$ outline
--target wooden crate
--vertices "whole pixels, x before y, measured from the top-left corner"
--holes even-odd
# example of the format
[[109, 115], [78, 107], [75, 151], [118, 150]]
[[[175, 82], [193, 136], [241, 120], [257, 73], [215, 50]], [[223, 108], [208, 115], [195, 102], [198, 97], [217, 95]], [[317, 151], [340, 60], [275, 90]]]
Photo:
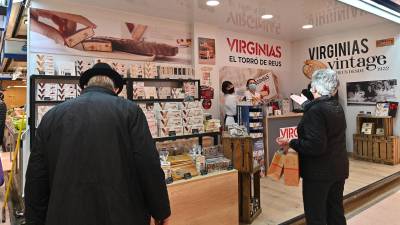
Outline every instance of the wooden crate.
[[[260, 192], [260, 173], [248, 174], [250, 173], [239, 173], [239, 217], [241, 222], [245, 223], [250, 224], [260, 215], [262, 211], [261, 207]], [[257, 198], [259, 207], [258, 210], [253, 210], [252, 198]]]
[[395, 136], [368, 135], [354, 134], [353, 138], [354, 142], [353, 156], [359, 159], [371, 161], [379, 163], [391, 164], [392, 165], [400, 163], [399, 141], [399, 137]]
[[240, 172], [247, 173], [254, 173], [260, 170], [260, 166], [254, 167], [253, 162], [253, 153], [254, 139], [250, 137], [233, 137], [223, 136], [222, 138], [223, 152], [225, 157], [231, 159], [234, 168]]
[[374, 125], [373, 133], [371, 134], [376, 134], [376, 128], [383, 128], [384, 132], [384, 136], [392, 136], [393, 134], [393, 124], [394, 119], [392, 117], [386, 116], [388, 117], [367, 116], [357, 116], [357, 134], [361, 134], [361, 130], [363, 122], [364, 123], [373, 123]]

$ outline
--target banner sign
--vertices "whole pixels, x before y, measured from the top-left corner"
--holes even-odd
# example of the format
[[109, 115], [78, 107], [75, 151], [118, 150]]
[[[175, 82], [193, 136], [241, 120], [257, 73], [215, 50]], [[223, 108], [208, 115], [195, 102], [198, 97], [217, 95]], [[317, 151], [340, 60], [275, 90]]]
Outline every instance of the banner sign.
[[284, 128], [280, 128], [280, 137], [283, 138], [289, 139], [289, 140], [298, 138], [297, 129], [297, 127], [286, 127]]

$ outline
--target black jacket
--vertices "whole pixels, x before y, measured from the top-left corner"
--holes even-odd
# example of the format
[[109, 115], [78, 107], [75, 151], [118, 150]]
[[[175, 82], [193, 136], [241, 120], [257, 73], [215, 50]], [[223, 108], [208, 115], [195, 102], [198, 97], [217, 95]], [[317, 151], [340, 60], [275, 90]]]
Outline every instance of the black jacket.
[[56, 106], [45, 115], [37, 130], [35, 143], [31, 151], [26, 177], [25, 197], [26, 217], [28, 224], [49, 225], [146, 225], [150, 215], [159, 220], [166, 218], [170, 215], [169, 201], [163, 172], [160, 166], [160, 160], [145, 117], [142, 111], [136, 104], [118, 97], [112, 92], [106, 89], [98, 87], [90, 87], [79, 97]]
[[293, 139], [290, 143], [290, 147], [299, 152], [300, 168], [300, 172], [302, 179], [322, 181], [342, 180], [348, 178], [349, 172], [349, 164], [346, 147], [346, 124], [345, 115], [343, 109], [337, 100], [332, 97], [323, 96], [305, 105], [303, 117], [298, 126], [298, 139]]
[[5, 125], [7, 112], [7, 107], [5, 103], [5, 102], [0, 100], [0, 145], [2, 145], [3, 144], [4, 134]]

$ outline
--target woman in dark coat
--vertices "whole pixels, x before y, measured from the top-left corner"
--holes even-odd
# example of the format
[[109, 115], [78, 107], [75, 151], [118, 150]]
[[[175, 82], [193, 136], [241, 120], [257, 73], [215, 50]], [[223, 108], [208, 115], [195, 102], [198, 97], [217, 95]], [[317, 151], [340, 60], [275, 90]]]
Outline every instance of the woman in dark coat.
[[304, 109], [304, 115], [298, 126], [298, 139], [294, 139], [290, 141], [279, 141], [279, 144], [287, 151], [289, 147], [293, 149], [299, 153], [300, 167], [300, 174], [303, 179], [303, 200], [306, 220], [308, 225], [346, 225], [346, 220], [344, 216], [343, 201], [343, 192], [345, 181], [349, 175], [349, 164], [346, 147], [346, 124], [345, 115], [342, 107], [339, 103], [333, 96], [337, 93], [337, 89], [339, 85], [338, 77], [333, 70], [328, 69], [316, 71], [312, 76], [311, 91], [315, 100], [309, 101], [305, 96], [292, 96], [293, 100], [301, 103]]

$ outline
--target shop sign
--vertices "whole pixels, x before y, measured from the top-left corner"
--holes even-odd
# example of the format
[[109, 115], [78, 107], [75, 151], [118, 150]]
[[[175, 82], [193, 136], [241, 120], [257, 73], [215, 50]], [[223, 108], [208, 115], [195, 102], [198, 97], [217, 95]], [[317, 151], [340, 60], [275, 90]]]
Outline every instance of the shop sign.
[[394, 44], [395, 41], [394, 38], [386, 38], [388, 39], [378, 40], [376, 42], [376, 47], [382, 47], [395, 45]]
[[[335, 70], [339, 74], [350, 74], [377, 71], [388, 71], [389, 69], [387, 56], [384, 54], [371, 54], [370, 40], [367, 38], [363, 38], [359, 39], [327, 44], [319, 46], [315, 46], [308, 49], [309, 57], [310, 60], [306, 60], [307, 63], [303, 69], [304, 74], [309, 77], [310, 73], [316, 70], [309, 67], [314, 65], [318, 70], [323, 63], [328, 68]], [[312, 64], [308, 63], [311, 61], [315, 63]]]
[[280, 128], [280, 137], [283, 138], [289, 139], [289, 140], [298, 138], [297, 129], [297, 127], [286, 127], [284, 128]]
[[281, 63], [282, 53], [282, 47], [279, 45], [275, 45], [271, 43], [264, 42], [260, 42], [249, 40], [239, 39], [227, 37], [226, 42], [230, 51], [229, 62], [234, 63], [251, 65], [251, 64], [255, 65], [277, 67], [282, 67], [282, 61]]

